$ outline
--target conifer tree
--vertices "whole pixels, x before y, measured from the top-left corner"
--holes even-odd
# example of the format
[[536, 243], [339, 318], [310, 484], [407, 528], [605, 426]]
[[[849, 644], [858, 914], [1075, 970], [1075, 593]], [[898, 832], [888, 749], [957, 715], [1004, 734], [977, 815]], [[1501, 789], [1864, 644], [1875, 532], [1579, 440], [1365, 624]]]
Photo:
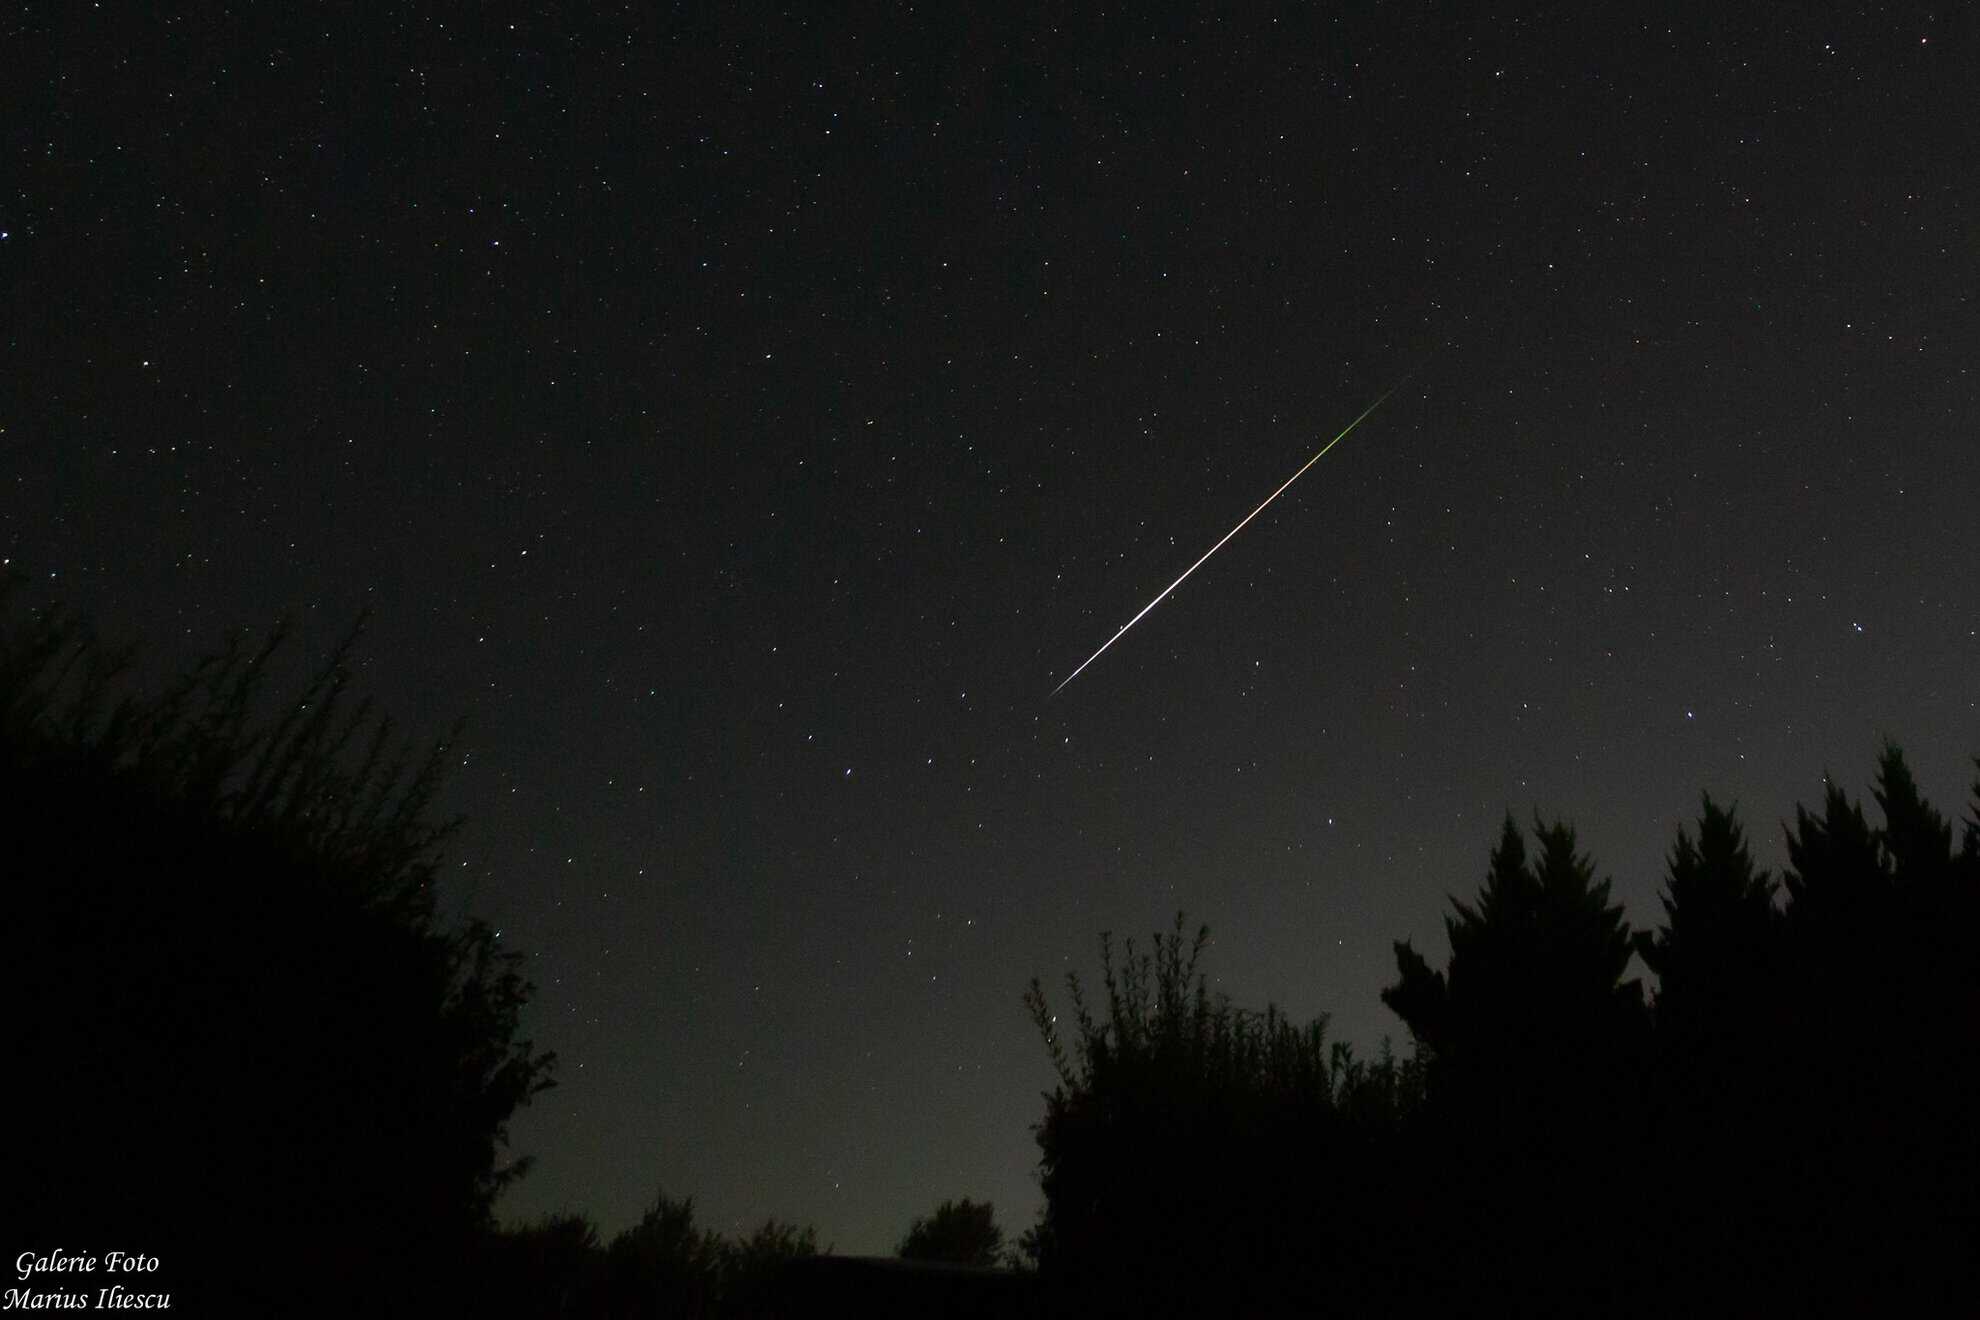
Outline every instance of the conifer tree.
[[1535, 820], [1536, 857], [1508, 815], [1476, 901], [1451, 900], [1454, 914], [1445, 921], [1452, 954], [1439, 973], [1405, 941], [1395, 945], [1400, 977], [1382, 996], [1429, 1054], [1427, 1123], [1418, 1131], [1439, 1192], [1417, 1215], [1414, 1232], [1421, 1261], [1447, 1272], [1442, 1287], [1450, 1296], [1521, 1295], [1539, 1309], [1613, 1309], [1613, 1289], [1624, 1271], [1613, 1242], [1633, 1248], [1632, 1203], [1622, 1192], [1633, 1180], [1646, 1026], [1640, 982], [1623, 978], [1631, 955], [1631, 929], [1567, 824]]
[[1614, 1034], [1631, 1035], [1641, 1011], [1641, 983], [1623, 978], [1631, 952], [1631, 933], [1620, 904], [1610, 903], [1611, 881], [1597, 880], [1591, 860], [1576, 851], [1575, 831], [1564, 823], [1534, 822], [1541, 854], [1529, 863], [1525, 839], [1508, 815], [1475, 904], [1452, 898], [1453, 915], [1445, 920], [1451, 951], [1446, 971], [1434, 971], [1406, 940], [1395, 945], [1400, 978], [1382, 996], [1433, 1056], [1432, 1083], [1469, 1092], [1492, 1076], [1507, 1082], [1545, 1064], [1551, 1055], [1604, 1047]]
[[1666, 922], [1658, 931], [1639, 934], [1637, 948], [1646, 965], [1660, 976], [1657, 1006], [1661, 1019], [1685, 1012], [1701, 1015], [1724, 1014], [1730, 999], [1745, 1001], [1754, 991], [1756, 970], [1766, 955], [1777, 914], [1773, 903], [1778, 883], [1763, 869], [1755, 866], [1735, 810], [1718, 806], [1709, 793], [1703, 795], [1695, 840], [1681, 825], [1667, 861], [1665, 885], [1660, 900]]

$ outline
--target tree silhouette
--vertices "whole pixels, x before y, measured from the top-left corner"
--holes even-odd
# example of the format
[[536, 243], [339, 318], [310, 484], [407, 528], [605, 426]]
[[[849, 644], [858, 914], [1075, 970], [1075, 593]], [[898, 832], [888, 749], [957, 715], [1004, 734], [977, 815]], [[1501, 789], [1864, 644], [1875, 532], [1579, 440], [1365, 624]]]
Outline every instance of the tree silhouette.
[[1757, 1261], [1785, 1245], [1776, 1235], [1787, 1157], [1757, 1137], [1781, 1104], [1781, 918], [1774, 904], [1777, 882], [1754, 863], [1735, 810], [1721, 807], [1706, 793], [1694, 836], [1681, 825], [1667, 859], [1660, 929], [1637, 933], [1637, 951], [1661, 980], [1654, 1000], [1655, 1038], [1643, 1190], [1654, 1211], [1646, 1217], [1659, 1259], [1656, 1277], [1682, 1277], [1692, 1289], [1725, 1295], [1749, 1285]]
[[[1924, 801], [1899, 747], [1887, 742], [1881, 757], [1873, 796], [1885, 817], [1885, 824], [1878, 832], [1878, 838], [1896, 880], [1905, 887], [1929, 889], [1951, 883], [1959, 860], [1953, 851], [1951, 827], [1944, 817]], [[1976, 845], [1969, 835], [1965, 849], [1970, 856]]]
[[961, 1201], [943, 1201], [929, 1217], [915, 1219], [896, 1249], [896, 1255], [909, 1260], [987, 1267], [998, 1265], [1004, 1257], [1004, 1232], [994, 1221], [993, 1205], [988, 1202], [976, 1203], [964, 1197]]
[[1784, 1180], [1783, 1224], [1809, 1258], [1825, 1262], [1817, 1275], [1827, 1295], [1892, 1298], [1897, 1286], [1886, 1276], [1896, 1262], [1906, 1262], [1903, 1287], [1941, 1305], [1972, 1283], [1972, 1269], [1948, 1273], [1944, 1261], [1971, 1261], [1980, 1159], [1970, 1107], [1980, 1081], [1980, 972], [1970, 946], [1980, 922], [1980, 851], [1970, 831], [1955, 854], [1949, 824], [1923, 800], [1899, 748], [1885, 746], [1873, 791], [1885, 822], [1876, 828], [1840, 787], [1830, 784], [1819, 817], [1800, 807], [1788, 833], [1782, 982], [1794, 1008], [1781, 1019], [1780, 1112], [1771, 1137], [1792, 1149], [1797, 1163]]
[[1945, 1309], [1971, 1289], [1977, 1155], [1971, 1114], [1980, 1015], [1970, 943], [1980, 916], [1980, 839], [1969, 829], [1955, 853], [1951, 825], [1923, 799], [1899, 749], [1885, 746], [1872, 793], [1885, 819], [1878, 827], [1838, 784], [1828, 783], [1819, 812], [1800, 805], [1785, 832], [1789, 863], [1778, 890], [1754, 865], [1736, 820], [1706, 797], [1696, 840], [1681, 829], [1668, 861], [1664, 926], [1637, 946], [1662, 981], [1655, 1003], [1654, 1101], [1643, 1192], [1653, 1212], [1654, 1277], [1665, 1281], [1662, 1310], [1707, 1302], [1748, 1307]]
[[1450, 1288], [1547, 1284], [1549, 1305], [1614, 1305], [1622, 1278], [1601, 1253], [1599, 1224], [1613, 1230], [1631, 1211], [1620, 1191], [1633, 1177], [1648, 1026], [1639, 981], [1623, 979], [1631, 953], [1631, 929], [1566, 824], [1535, 821], [1538, 856], [1529, 859], [1524, 836], [1508, 815], [1475, 904], [1452, 898], [1455, 915], [1445, 921], [1451, 952], [1446, 970], [1438, 973], [1405, 940], [1395, 946], [1400, 979], [1382, 994], [1426, 1052], [1430, 1126], [1421, 1133], [1426, 1158], [1443, 1179], [1439, 1230], [1461, 1246], [1449, 1254]]
[[1666, 923], [1657, 932], [1639, 932], [1637, 948], [1645, 963], [1661, 978], [1656, 1003], [1661, 1024], [1679, 1016], [1687, 1022], [1722, 1015], [1728, 1000], [1750, 999], [1753, 978], [1748, 971], [1774, 934], [1776, 881], [1764, 870], [1755, 867], [1735, 810], [1719, 807], [1708, 794], [1703, 795], [1696, 840], [1681, 826], [1667, 862], [1666, 882], [1661, 901]]
[[236, 642], [152, 696], [134, 691], [132, 652], [111, 652], [74, 615], [52, 608], [26, 614], [12, 589], [0, 603], [0, 800], [7, 805], [16, 932], [3, 984], [34, 1070], [14, 1092], [34, 1142], [22, 1147], [10, 1197], [31, 1222], [66, 1240], [144, 1241], [166, 1264], [182, 1302], [287, 1311], [352, 1305], [352, 1291], [409, 1297], [461, 1263], [501, 1187], [523, 1169], [502, 1157], [509, 1115], [547, 1084], [551, 1060], [518, 1036], [528, 990], [519, 961], [478, 921], [450, 927], [437, 917], [434, 883], [450, 825], [431, 816], [447, 743], [417, 759], [368, 706], [347, 700], [354, 631], [302, 693], [264, 721], [257, 702], [280, 632], [257, 648]]
[[[1395, 945], [1400, 978], [1382, 997], [1431, 1053], [1431, 1087], [1452, 1089], [1474, 1104], [1486, 1094], [1505, 1094], [1503, 1079], [1556, 1071], [1555, 1062], [1579, 1057], [1591, 1067], [1606, 1066], [1614, 1044], [1633, 1035], [1642, 1026], [1642, 985], [1622, 978], [1631, 954], [1631, 932], [1620, 905], [1609, 903], [1611, 881], [1597, 881], [1590, 859], [1577, 853], [1572, 827], [1535, 820], [1540, 856], [1529, 864], [1524, 837], [1508, 815], [1475, 906], [1452, 898], [1456, 915], [1445, 921], [1452, 954], [1446, 972], [1435, 972], [1406, 940]], [[1517, 1104], [1548, 1103], [1542, 1096], [1520, 1095]]]

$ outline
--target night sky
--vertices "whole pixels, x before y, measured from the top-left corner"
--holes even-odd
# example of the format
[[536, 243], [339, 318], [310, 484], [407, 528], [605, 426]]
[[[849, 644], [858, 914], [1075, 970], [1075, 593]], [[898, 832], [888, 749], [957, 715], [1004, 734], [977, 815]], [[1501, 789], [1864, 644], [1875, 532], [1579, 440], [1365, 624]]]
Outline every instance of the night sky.
[[[1148, 933], [1182, 909], [1215, 929], [1209, 970], [1241, 1004], [1273, 999], [1368, 1049], [1404, 1028], [1377, 1000], [1403, 936], [1441, 961], [1446, 895], [1476, 889], [1503, 813], [1566, 815], [1638, 923], [1652, 924], [1664, 850], [1705, 789], [1741, 804], [1764, 862], [1782, 861], [1778, 822], [1830, 772], [1861, 792], [1888, 733], [1942, 809], [1963, 810], [1980, 737], [1980, 43], [1962, 6], [1414, 4], [1239, 17], [902, 9], [825, 19], [802, 7], [253, 7], [39, 7], [0, 19], [11, 83], [0, 216], [7, 378], [0, 427], [0, 556], [166, 669], [287, 614], [312, 658], [370, 610], [359, 686], [422, 738], [467, 719], [446, 806], [464, 814], [449, 904], [489, 916], [539, 984], [528, 1030], [562, 1058], [558, 1084], [512, 1125], [537, 1168], [501, 1205], [510, 1220], [571, 1208], [621, 1229], [664, 1187], [724, 1231], [775, 1214], [847, 1252], [882, 1252], [942, 1198], [991, 1198], [1013, 1234], [1036, 1214], [1034, 1123], [1052, 1073], [1018, 1000], [1030, 976], [1096, 969], [1099, 932]], [[1052, 688], [1343, 426], [1389, 388], [1387, 403], [1062, 693]]]

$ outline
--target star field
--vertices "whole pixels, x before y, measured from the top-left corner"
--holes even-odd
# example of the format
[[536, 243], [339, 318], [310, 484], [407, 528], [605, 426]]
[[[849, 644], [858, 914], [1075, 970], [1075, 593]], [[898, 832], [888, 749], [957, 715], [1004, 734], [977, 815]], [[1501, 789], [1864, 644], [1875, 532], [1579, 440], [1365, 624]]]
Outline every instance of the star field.
[[[28, 52], [0, 210], [12, 383], [0, 429], [0, 555], [166, 666], [289, 613], [311, 658], [370, 610], [361, 683], [405, 725], [433, 736], [468, 720], [446, 805], [465, 814], [455, 895], [531, 956], [531, 1033], [563, 1066], [511, 1135], [537, 1162], [504, 1214], [580, 1209], [619, 1229], [664, 1185], [721, 1228], [777, 1214], [847, 1251], [883, 1251], [942, 1198], [990, 1197], [1013, 1234], [1036, 1213], [1031, 1132], [1052, 1072], [1017, 1000], [1029, 977], [1094, 967], [1099, 931], [1148, 932], [1183, 908], [1215, 929], [1210, 969], [1242, 1003], [1274, 999], [1368, 1049], [1403, 1028], [1378, 1002], [1396, 938], [1438, 948], [1446, 895], [1475, 887], [1503, 812], [1568, 816], [1638, 923], [1651, 923], [1664, 850], [1704, 789], [1741, 804], [1763, 865], [1780, 863], [1778, 821], [1833, 773], [1861, 790], [1883, 735], [1902, 741], [1929, 797], [1958, 803], [1980, 742], [1980, 228], [1970, 17], [1905, 7], [1607, 14], [1592, 6], [1396, 7], [1242, 16], [897, 13], [849, 20], [748, 3], [714, 8], [158, 14], [75, 7], [5, 19], [8, 48]], [[1363, 407], [1408, 376], [1385, 406], [1056, 698], [1058, 682]]]

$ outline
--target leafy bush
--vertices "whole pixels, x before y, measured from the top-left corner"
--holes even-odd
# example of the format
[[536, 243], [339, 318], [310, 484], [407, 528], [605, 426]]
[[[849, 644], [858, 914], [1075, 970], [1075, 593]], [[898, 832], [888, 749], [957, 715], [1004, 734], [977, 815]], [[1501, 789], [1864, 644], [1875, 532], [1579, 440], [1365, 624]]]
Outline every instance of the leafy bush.
[[915, 1219], [895, 1251], [903, 1259], [983, 1267], [1001, 1264], [1005, 1254], [1003, 1230], [995, 1223], [993, 1204], [964, 1198], [959, 1201], [943, 1201], [929, 1217]]
[[1314, 1290], [1332, 1262], [1368, 1250], [1369, 1203], [1385, 1194], [1378, 1164], [1421, 1094], [1420, 1070], [1386, 1052], [1373, 1065], [1355, 1059], [1347, 1044], [1327, 1041], [1325, 1016], [1298, 1026], [1274, 1006], [1252, 1012], [1211, 993], [1200, 967], [1209, 928], [1188, 939], [1182, 916], [1141, 955], [1127, 942], [1117, 965], [1110, 937], [1101, 940], [1104, 1017], [1096, 1016], [1078, 976], [1069, 976], [1071, 1045], [1036, 979], [1024, 999], [1060, 1078], [1037, 1129], [1046, 1211], [1024, 1243], [1047, 1277], [1092, 1296], [1200, 1297], [1208, 1290], [1258, 1288], [1284, 1299]]
[[518, 1037], [528, 992], [519, 961], [478, 921], [450, 927], [437, 917], [434, 883], [452, 825], [431, 816], [448, 744], [417, 757], [367, 705], [347, 700], [354, 631], [302, 693], [265, 720], [259, 697], [282, 634], [253, 649], [236, 642], [153, 695], [136, 690], [131, 651], [111, 652], [68, 612], [20, 610], [16, 583], [0, 598], [0, 800], [7, 804], [16, 943], [3, 986], [22, 1024], [21, 1124], [37, 1138], [21, 1148], [9, 1196], [30, 1221], [66, 1240], [137, 1242], [164, 1260], [185, 1300], [290, 1309], [298, 1287], [318, 1297], [439, 1288], [486, 1225], [494, 1196], [525, 1167], [503, 1157], [508, 1116], [548, 1083], [552, 1059]]
[[770, 1313], [782, 1294], [782, 1275], [790, 1262], [819, 1255], [815, 1231], [770, 1219], [746, 1237], [732, 1241], [695, 1227], [692, 1197], [674, 1201], [661, 1192], [636, 1225], [614, 1238], [606, 1254], [609, 1283], [606, 1314], [693, 1317], [743, 1317]]

